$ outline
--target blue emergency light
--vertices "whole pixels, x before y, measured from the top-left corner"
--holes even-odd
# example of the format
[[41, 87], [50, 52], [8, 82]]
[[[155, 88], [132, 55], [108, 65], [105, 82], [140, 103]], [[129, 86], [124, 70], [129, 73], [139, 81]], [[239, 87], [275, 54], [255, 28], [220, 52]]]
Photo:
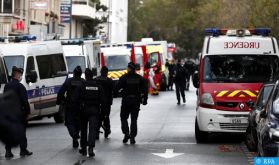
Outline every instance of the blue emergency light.
[[271, 34], [271, 29], [269, 28], [255, 28], [255, 35], [269, 36], [270, 32]]
[[205, 31], [206, 34], [209, 34], [215, 36], [219, 36], [221, 31], [219, 28], [206, 28]]
[[15, 38], [15, 42], [28, 41], [34, 41], [38, 38], [34, 35], [25, 35], [21, 36], [16, 36]]

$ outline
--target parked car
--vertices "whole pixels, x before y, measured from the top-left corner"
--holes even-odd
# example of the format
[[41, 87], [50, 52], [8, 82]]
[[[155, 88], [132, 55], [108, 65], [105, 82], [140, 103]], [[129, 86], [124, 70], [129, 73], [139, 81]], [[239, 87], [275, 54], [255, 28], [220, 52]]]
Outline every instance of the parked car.
[[245, 143], [247, 147], [249, 150], [250, 151], [256, 152], [257, 150], [258, 141], [257, 132], [257, 126], [256, 117], [260, 112], [262, 110], [265, 108], [267, 101], [274, 86], [274, 84], [265, 84], [261, 89], [257, 98], [257, 100], [255, 104], [251, 101], [249, 103], [251, 110], [249, 113], [248, 120], [248, 126], [246, 130], [246, 134]]
[[260, 112], [256, 118], [257, 123], [258, 149], [258, 154], [259, 156], [270, 157], [274, 157], [278, 155], [279, 134], [279, 81], [277, 81], [274, 87], [268, 100], [265, 108], [261, 111]]

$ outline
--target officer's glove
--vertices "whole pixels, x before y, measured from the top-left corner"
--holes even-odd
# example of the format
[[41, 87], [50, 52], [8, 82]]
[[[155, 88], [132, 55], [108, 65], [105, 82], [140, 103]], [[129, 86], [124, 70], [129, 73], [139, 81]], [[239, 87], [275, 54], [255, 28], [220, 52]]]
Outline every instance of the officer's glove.
[[143, 103], [143, 105], [147, 105], [147, 100], [144, 100]]

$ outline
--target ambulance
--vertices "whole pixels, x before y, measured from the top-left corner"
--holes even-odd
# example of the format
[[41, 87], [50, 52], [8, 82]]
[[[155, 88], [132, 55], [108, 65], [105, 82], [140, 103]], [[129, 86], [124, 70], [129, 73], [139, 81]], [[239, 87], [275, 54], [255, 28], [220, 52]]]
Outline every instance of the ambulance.
[[197, 142], [201, 143], [206, 141], [209, 134], [216, 133], [244, 133], [248, 125], [248, 115], [251, 103], [255, 102], [260, 89], [264, 83], [269, 83], [274, 82], [278, 79], [279, 69], [278, 47], [276, 39], [270, 36], [271, 30], [267, 28], [243, 29], [226, 29], [210, 28], [205, 30], [207, 35], [204, 40], [202, 53], [200, 60], [199, 72], [196, 72], [193, 77], [193, 85], [198, 88], [195, 127], [195, 137]]
[[[43, 117], [54, 117], [54, 120], [58, 123], [62, 123], [64, 119], [64, 112], [60, 107], [56, 105], [57, 94], [61, 86], [66, 79], [68, 70], [67, 69], [66, 61], [65, 57], [63, 53], [62, 46], [60, 41], [36, 41], [36, 36], [21, 36], [14, 39], [8, 38], [4, 39], [5, 42], [0, 43], [0, 55], [3, 59], [5, 64], [5, 68], [7, 71], [9, 78], [11, 78], [12, 71], [12, 67], [15, 66], [24, 69], [21, 82], [25, 87], [27, 91], [28, 96], [28, 100], [30, 104], [31, 112], [29, 120], [34, 119], [40, 119]], [[1, 62], [0, 64], [0, 74], [1, 72]], [[2, 91], [2, 84], [1, 89]]]
[[70, 39], [68, 40], [61, 40], [63, 51], [66, 57], [69, 75], [69, 77], [73, 77], [73, 70], [74, 70], [76, 66], [81, 66], [83, 72], [82, 77], [85, 78], [84, 72], [86, 68], [89, 68], [93, 70], [94, 74], [94, 76], [97, 76], [100, 72], [100, 48], [101, 42], [100, 40], [96, 40], [76, 39]]
[[101, 48], [102, 55], [101, 58], [101, 65], [104, 66], [108, 67], [109, 72], [108, 73], [108, 77], [115, 81], [115, 82], [119, 80], [120, 77], [126, 73], [127, 73], [127, 66], [128, 64], [131, 60], [131, 50], [129, 49], [125, 46], [116, 46], [108, 45], [110, 46], [104, 45], [102, 45]]

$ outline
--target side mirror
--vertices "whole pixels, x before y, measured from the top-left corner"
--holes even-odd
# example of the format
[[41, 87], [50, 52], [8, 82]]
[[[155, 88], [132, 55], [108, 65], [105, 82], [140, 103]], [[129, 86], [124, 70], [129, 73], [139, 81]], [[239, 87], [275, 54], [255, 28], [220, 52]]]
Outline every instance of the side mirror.
[[247, 103], [248, 107], [252, 109], [254, 106], [254, 102], [251, 100], [250, 99]]
[[279, 142], [279, 131], [276, 131], [271, 134], [271, 139], [276, 142]]
[[192, 79], [193, 77], [193, 85], [195, 88], [199, 88], [199, 72], [197, 71], [193, 74]]
[[93, 76], [97, 76], [97, 68], [92, 68]]
[[31, 83], [35, 83], [37, 81], [38, 75], [37, 77], [37, 72], [34, 70], [30, 71], [30, 72], [26, 74], [26, 81], [29, 85], [30, 81]]
[[267, 116], [267, 111], [266, 113], [265, 109], [261, 111], [260, 112], [260, 118], [266, 118]]
[[140, 70], [141, 68], [140, 69], [140, 64], [138, 63], [134, 64], [136, 65], [136, 70]]

